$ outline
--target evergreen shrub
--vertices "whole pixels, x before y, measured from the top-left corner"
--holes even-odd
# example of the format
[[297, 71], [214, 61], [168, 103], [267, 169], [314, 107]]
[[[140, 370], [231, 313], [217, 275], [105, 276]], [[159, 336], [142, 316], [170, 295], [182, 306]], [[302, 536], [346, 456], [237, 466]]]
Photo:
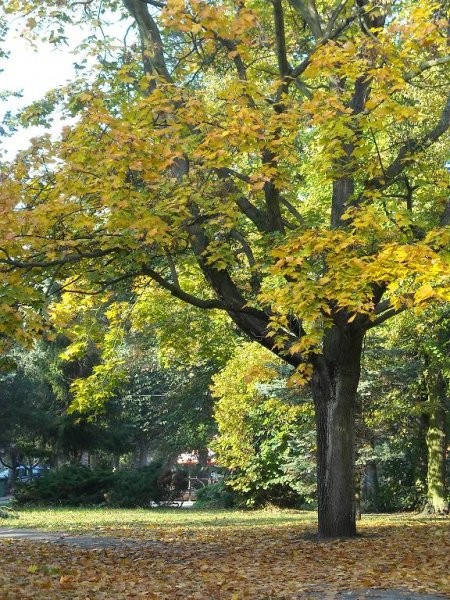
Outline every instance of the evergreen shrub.
[[18, 483], [14, 493], [14, 501], [16, 505], [48, 505], [81, 506], [106, 504], [111, 506], [128, 508], [149, 506], [153, 502], [160, 502], [170, 500], [180, 496], [187, 486], [187, 479], [178, 473], [172, 473], [163, 467], [161, 463], [156, 462], [144, 468], [114, 472], [106, 469], [92, 469], [79, 465], [70, 465], [48, 472], [40, 478], [24, 483]]
[[127, 470], [119, 471], [114, 474], [112, 485], [105, 498], [108, 505], [125, 508], [142, 507], [148, 506], [153, 502], [159, 502], [165, 499], [165, 488], [159, 484], [162, 473], [162, 465], [156, 462], [144, 467], [133, 470]]
[[100, 469], [93, 469], [80, 465], [67, 465], [57, 470], [51, 470], [41, 477], [28, 482], [17, 483], [14, 492], [14, 502], [19, 505], [63, 505], [74, 506], [99, 504], [105, 501], [105, 495], [111, 487], [114, 475], [111, 471]]
[[228, 488], [224, 482], [218, 482], [201, 488], [196, 491], [196, 508], [231, 508], [238, 504], [238, 495], [229, 488]]

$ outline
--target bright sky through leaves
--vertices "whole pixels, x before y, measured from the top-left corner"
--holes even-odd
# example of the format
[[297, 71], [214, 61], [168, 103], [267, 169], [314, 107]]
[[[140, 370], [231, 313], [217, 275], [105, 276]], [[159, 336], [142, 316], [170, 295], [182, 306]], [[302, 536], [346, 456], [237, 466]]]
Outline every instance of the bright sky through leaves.
[[[11, 28], [6, 37], [4, 47], [9, 53], [9, 58], [5, 59], [0, 63], [1, 73], [1, 83], [0, 92], [8, 91], [21, 93], [22, 97], [10, 97], [0, 105], [0, 121], [8, 110], [13, 112], [26, 106], [33, 102], [43, 98], [49, 90], [64, 85], [75, 78], [76, 74], [74, 63], [80, 61], [80, 54], [75, 52], [76, 47], [81, 43], [87, 32], [82, 29], [73, 27], [68, 30], [67, 44], [56, 45], [41, 40], [29, 41], [21, 33], [22, 26], [14, 21], [10, 24]], [[60, 115], [56, 111], [53, 115], [53, 123], [50, 129], [39, 126], [31, 126], [25, 129], [21, 128], [12, 137], [0, 139], [0, 154], [2, 158], [8, 160], [13, 158], [18, 151], [26, 149], [31, 138], [39, 136], [48, 131], [57, 136], [63, 125]], [[117, 24], [111, 23], [103, 30], [112, 35], [116, 35], [118, 40], [122, 40], [126, 26], [121, 22]]]
[[[10, 32], [7, 37], [5, 46], [10, 53], [10, 58], [3, 61], [2, 86], [2, 91], [22, 92], [22, 98], [10, 98], [1, 106], [0, 113], [3, 116], [7, 110], [13, 111], [41, 98], [49, 90], [64, 83], [74, 76], [73, 56], [67, 47], [55, 48], [49, 44], [38, 42], [34, 48], [26, 39], [21, 37], [16, 33]], [[42, 127], [32, 127], [18, 132], [12, 137], [2, 140], [1, 148], [3, 157], [12, 158], [17, 151], [26, 148], [30, 138], [41, 134], [46, 130]], [[58, 131], [61, 123], [56, 119], [52, 131]]]

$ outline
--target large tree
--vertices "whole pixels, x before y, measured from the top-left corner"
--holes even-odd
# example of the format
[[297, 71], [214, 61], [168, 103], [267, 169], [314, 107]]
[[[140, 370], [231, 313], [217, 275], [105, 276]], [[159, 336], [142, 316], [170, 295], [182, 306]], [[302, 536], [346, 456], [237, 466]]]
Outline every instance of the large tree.
[[[38, 283], [42, 273], [66, 280], [67, 290], [95, 292], [128, 280], [138, 287], [158, 285], [174, 296], [199, 308], [224, 310], [239, 329], [296, 368], [298, 383], [310, 383], [315, 404], [317, 432], [319, 531], [324, 537], [356, 534], [353, 494], [354, 416], [363, 340], [366, 331], [412, 305], [448, 298], [449, 179], [443, 163], [450, 116], [450, 101], [444, 94], [448, 47], [445, 2], [320, 0], [217, 0], [133, 0], [74, 3], [72, 11], [58, 0], [42, 2], [8, 0], [5, 8], [26, 11], [28, 28], [51, 32], [54, 40], [63, 35], [64, 24], [81, 11], [81, 17], [99, 20], [125, 9], [139, 35], [139, 41], [114, 56], [112, 47], [104, 54], [97, 70], [69, 87], [68, 110], [78, 115], [77, 124], [67, 127], [60, 143], [40, 140], [4, 174], [2, 226], [9, 233], [0, 254], [2, 269], [24, 269], [31, 282]], [[52, 94], [27, 115], [44, 114], [62, 94]]]

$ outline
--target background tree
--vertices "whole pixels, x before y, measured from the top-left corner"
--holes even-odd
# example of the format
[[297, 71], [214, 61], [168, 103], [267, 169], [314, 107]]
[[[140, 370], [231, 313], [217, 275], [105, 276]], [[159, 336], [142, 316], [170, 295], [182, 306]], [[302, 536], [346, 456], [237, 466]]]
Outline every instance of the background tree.
[[231, 472], [226, 482], [248, 506], [261, 506], [267, 503], [287, 507], [299, 506], [315, 501], [316, 493], [315, 470], [315, 447], [313, 413], [311, 398], [306, 396], [300, 401], [297, 391], [287, 387], [289, 371], [282, 362], [267, 350], [253, 343], [246, 343], [237, 348], [235, 354], [221, 371], [214, 376], [212, 390], [216, 400], [214, 413], [218, 428], [218, 435], [213, 444], [219, 465], [227, 467]]
[[[140, 37], [140, 51], [101, 64], [96, 78], [86, 79], [69, 88], [80, 92], [65, 105], [78, 113], [78, 124], [67, 129], [61, 142], [39, 141], [5, 173], [1, 190], [8, 208], [2, 216], [2, 228], [12, 233], [1, 248], [3, 271], [26, 269], [25, 284], [38, 285], [40, 277], [66, 279], [66, 290], [99, 291], [127, 280], [150, 286], [157, 284], [172, 295], [199, 308], [223, 310], [243, 332], [297, 369], [297, 381], [310, 383], [316, 411], [319, 518], [319, 531], [324, 537], [356, 534], [353, 494], [355, 406], [364, 333], [410, 306], [448, 299], [449, 178], [442, 161], [450, 117], [450, 102], [443, 94], [448, 53], [447, 26], [443, 4], [435, 2], [380, 4], [371, 1], [314, 3], [299, 0], [245, 3], [226, 0], [216, 4], [175, 0], [159, 3], [125, 0], [83, 5], [83, 20], [126, 8]], [[65, 22], [77, 17], [56, 0], [34, 3], [11, 0], [4, 4], [9, 11], [27, 10], [27, 27], [63, 36]]]
[[41, 464], [57, 467], [59, 463], [67, 461], [79, 463], [84, 451], [104, 448], [106, 435], [104, 423], [95, 422], [86, 414], [67, 414], [68, 400], [70, 399], [68, 378], [70, 372], [79, 374], [83, 372], [79, 365], [72, 365], [64, 372], [57, 357], [64, 345], [61, 340], [51, 343], [40, 342], [31, 350], [16, 347], [11, 355], [15, 366], [3, 377], [0, 386], [1, 391], [0, 412], [3, 426], [1, 435], [2, 459], [11, 469], [12, 475], [17, 475], [16, 469], [21, 464], [29, 468], [30, 473], [32, 467]]
[[422, 505], [426, 491], [426, 450], [422, 420], [422, 403], [418, 389], [418, 383], [422, 370], [422, 363], [417, 355], [409, 351], [396, 335], [398, 320], [394, 320], [366, 338], [362, 367], [361, 381], [358, 392], [357, 459], [358, 475], [357, 487], [361, 486], [361, 511], [385, 511], [418, 509]]
[[432, 513], [441, 513], [448, 512], [448, 493], [447, 489], [448, 467], [447, 463], [448, 443], [448, 433], [450, 424], [449, 373], [449, 308], [447, 304], [439, 309], [430, 309], [415, 319], [405, 318], [401, 320], [396, 339], [403, 343], [409, 354], [415, 356], [422, 364], [416, 380], [416, 391], [419, 401], [427, 451], [427, 501], [424, 511]]
[[[446, 461], [448, 430], [448, 304], [438, 308], [428, 309], [417, 315], [401, 315], [366, 340], [359, 395], [361, 399], [361, 423], [358, 429], [359, 464], [362, 469], [365, 502], [381, 509], [401, 507], [406, 508], [416, 508], [425, 507], [426, 512], [443, 512], [447, 510], [447, 488], [448, 468]], [[377, 479], [381, 475], [382, 483], [377, 492]]]
[[54, 424], [53, 399], [49, 386], [40, 378], [30, 355], [22, 356], [17, 353], [9, 353], [9, 364], [3, 361], [4, 369], [0, 377], [0, 420], [2, 424], [0, 435], [0, 459], [3, 467], [9, 467], [9, 487], [13, 487], [16, 478], [18, 474], [17, 469], [21, 464], [29, 468], [29, 471], [41, 461], [46, 462], [50, 456], [52, 435]]
[[[73, 378], [70, 388], [70, 412], [95, 410], [101, 415], [115, 415], [118, 427], [121, 421], [128, 427], [128, 439], [135, 447], [137, 464], [145, 465], [151, 457], [169, 462], [182, 452], [196, 451], [202, 456], [206, 456], [208, 446], [216, 430], [212, 415], [212, 399], [209, 390], [211, 378], [231, 351], [236, 335], [229, 331], [221, 315], [191, 314], [192, 310], [184, 304], [170, 303], [155, 290], [145, 289], [129, 295], [128, 300], [118, 300], [110, 294], [103, 296], [103, 303], [88, 296], [78, 299], [70, 294], [64, 294], [60, 300], [51, 307], [51, 317], [55, 327], [64, 332], [72, 339], [61, 357], [63, 363], [83, 356], [93, 343], [99, 359], [86, 377]], [[188, 344], [194, 331], [201, 337], [201, 343]]]

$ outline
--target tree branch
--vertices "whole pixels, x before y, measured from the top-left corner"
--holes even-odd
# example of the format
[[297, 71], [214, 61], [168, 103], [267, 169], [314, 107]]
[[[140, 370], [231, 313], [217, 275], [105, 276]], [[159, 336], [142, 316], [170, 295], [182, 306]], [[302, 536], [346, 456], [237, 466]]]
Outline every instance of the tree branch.
[[[280, 192], [272, 177], [270, 180], [265, 182], [263, 187], [266, 210], [264, 214], [265, 220], [264, 224], [260, 224], [264, 226], [264, 231], [270, 233], [277, 232], [284, 232], [284, 224], [280, 208]], [[276, 170], [278, 163], [276, 155], [266, 147], [261, 151], [261, 160], [264, 165], [267, 165]], [[280, 130], [275, 130], [274, 135], [275, 139], [279, 139]]]
[[227, 176], [231, 176], [236, 178], [246, 183], [251, 183], [251, 181], [250, 177], [235, 170], [227, 167], [223, 167], [216, 169], [216, 171], [221, 178], [225, 178]]
[[323, 33], [320, 18], [313, 0], [289, 0], [289, 2], [294, 9], [299, 13], [302, 18], [307, 24], [316, 39], [319, 39], [323, 37]]
[[166, 3], [165, 2], [161, 2], [157, 0], [140, 0], [140, 1], [155, 7], [157, 8], [161, 8], [161, 9], [166, 7]]
[[422, 73], [427, 70], [439, 65], [446, 64], [450, 61], [450, 56], [446, 56], [422, 62], [417, 69], [413, 70], [409, 72], [404, 75], [404, 80], [408, 82]]
[[289, 85], [289, 83], [293, 81], [294, 83], [302, 93], [308, 97], [311, 97], [311, 93], [303, 82], [298, 79], [310, 64], [313, 56], [317, 50], [330, 41], [336, 38], [351, 24], [362, 15], [365, 11], [359, 8], [357, 11], [345, 19], [341, 24], [331, 31], [320, 37], [307, 56], [293, 69], [277, 91], [275, 95], [276, 101], [279, 101], [282, 86]]
[[[394, 316], [403, 312], [408, 307], [404, 306], [397, 308], [392, 307], [390, 299], [386, 299], [381, 301], [376, 305], [374, 309], [374, 315], [378, 316], [375, 320], [368, 322], [367, 329], [372, 328], [384, 322], [390, 318]], [[407, 299], [413, 299], [414, 294], [408, 294], [404, 297]]]
[[382, 176], [373, 178], [365, 183], [364, 190], [360, 195], [357, 203], [361, 201], [367, 191], [376, 190], [382, 190], [390, 186], [401, 173], [412, 159], [411, 156], [418, 151], [426, 148], [430, 145], [438, 140], [450, 127], [450, 94], [444, 107], [439, 121], [434, 128], [419, 140], [407, 140], [401, 148], [393, 162], [387, 167], [386, 167]]
[[[157, 25], [147, 8], [147, 3], [140, 0], [122, 0], [125, 6], [137, 24], [140, 33], [145, 59], [149, 62], [156, 73], [170, 83], [174, 83], [166, 64], [162, 39]], [[148, 52], [151, 56], [146, 56]]]
[[280, 196], [280, 200], [281, 204], [285, 206], [290, 213], [295, 217], [299, 224], [304, 225], [305, 221], [303, 217], [299, 211], [287, 200], [282, 196]]
[[57, 259], [49, 260], [38, 260], [34, 258], [24, 261], [18, 259], [12, 258], [4, 248], [0, 248], [0, 252], [5, 254], [6, 258], [0, 258], [0, 264], [26, 269], [35, 268], [46, 268], [68, 264], [73, 264], [84, 260], [106, 256], [115, 252], [123, 252], [123, 249], [117, 247], [103, 250], [99, 250], [95, 252], [78, 252], [77, 254], [67, 255]]
[[374, 320], [369, 322], [365, 328], [370, 329], [383, 323], [394, 316], [398, 315], [406, 310], [406, 305], [397, 309], [393, 308], [394, 307], [390, 308], [384, 312], [378, 317]]
[[248, 263], [251, 268], [255, 266], [256, 262], [251, 248], [249, 244], [245, 238], [240, 232], [234, 229], [230, 232], [230, 236], [240, 244], [244, 253], [247, 257]]
[[156, 271], [148, 266], [144, 266], [140, 269], [140, 273], [149, 277], [157, 283], [163, 288], [170, 292], [170, 294], [179, 299], [199, 308], [206, 309], [211, 309], [228, 310], [227, 305], [223, 302], [215, 299], [205, 300], [188, 293], [181, 289], [178, 285], [169, 282]]
[[4, 461], [0, 455], [0, 463], [5, 467], [11, 470], [13, 469], [13, 467]]
[[335, 26], [336, 21], [339, 15], [342, 11], [349, 0], [341, 0], [341, 1], [335, 8], [332, 13], [330, 17], [330, 19], [326, 27], [324, 34], [325, 37], [329, 38], [331, 32]]
[[248, 177], [239, 174], [234, 170], [226, 168], [221, 168], [217, 169], [214, 169], [220, 179], [226, 182], [230, 189], [228, 191], [237, 195], [235, 201], [242, 212], [256, 227], [261, 233], [270, 233], [268, 218], [265, 212], [259, 209], [245, 196], [239, 190], [235, 182], [231, 181], [230, 177], [235, 177], [249, 184], [250, 180]]
[[275, 38], [278, 67], [280, 78], [284, 80], [291, 72], [287, 57], [285, 32], [283, 8], [281, 0], [273, 0], [273, 10], [275, 30]]
[[95, 291], [70, 288], [77, 280], [82, 278], [81, 274], [77, 279], [66, 284], [61, 285], [59, 289], [54, 290], [53, 294], [58, 293], [64, 290], [68, 293], [80, 294], [90, 296], [100, 295], [101, 294], [116, 284], [139, 276], [141, 273], [137, 271], [133, 271], [124, 274], [115, 278], [108, 280], [102, 280], [94, 283], [101, 286], [97, 289]]
[[233, 59], [239, 79], [243, 81], [247, 81], [247, 70], [242, 58], [237, 49], [237, 44], [235, 41], [224, 38], [218, 35], [213, 31], [215, 38], [230, 52], [234, 53]]
[[450, 225], [450, 198], [447, 202], [446, 207], [442, 215], [439, 224], [441, 227], [448, 226]]

